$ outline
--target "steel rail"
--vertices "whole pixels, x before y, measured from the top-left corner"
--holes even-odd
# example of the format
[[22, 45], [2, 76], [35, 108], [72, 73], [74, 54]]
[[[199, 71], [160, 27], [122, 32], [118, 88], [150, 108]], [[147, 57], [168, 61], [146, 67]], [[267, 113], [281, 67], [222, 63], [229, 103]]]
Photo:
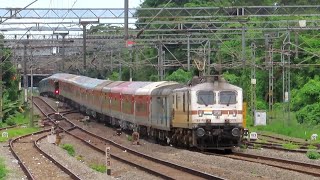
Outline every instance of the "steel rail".
[[[72, 135], [71, 131], [77, 129], [78, 129], [87, 134], [105, 142], [106, 142], [115, 147], [139, 157], [141, 157], [150, 161], [164, 165], [172, 168], [178, 170], [206, 179], [223, 179], [223, 178], [210, 174], [193, 169], [189, 168], [173, 163], [164, 160], [158, 159], [153, 157], [136, 151], [128, 148], [108, 139], [104, 138], [82, 128], [75, 125], [74, 127], [67, 129], [62, 128], [64, 127], [59, 127], [61, 128], [68, 134]], [[163, 173], [158, 172], [150, 169], [150, 168], [144, 166], [133, 162], [131, 162], [121, 157], [111, 153], [112, 157], [122, 162], [127, 163], [143, 170], [166, 179], [175, 179]], [[104, 150], [97, 150], [100, 148], [98, 148], [82, 139], [80, 137], [74, 136], [72, 136], [80, 140], [84, 143], [95, 149], [102, 153], [105, 153]], [[69, 120], [65, 117], [62, 118], [72, 124], [74, 124]], [[42, 101], [46, 103], [43, 99], [40, 98]]]

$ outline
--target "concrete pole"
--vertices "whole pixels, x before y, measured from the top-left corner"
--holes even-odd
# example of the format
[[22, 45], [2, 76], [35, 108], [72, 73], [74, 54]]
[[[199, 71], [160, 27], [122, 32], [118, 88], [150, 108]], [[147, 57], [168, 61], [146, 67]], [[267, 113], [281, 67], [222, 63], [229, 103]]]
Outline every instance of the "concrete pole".
[[242, 58], [243, 64], [245, 67], [246, 55], [245, 48], [246, 44], [245, 39], [245, 26], [243, 23], [242, 28]]
[[190, 71], [190, 35], [187, 35], [187, 70]]
[[86, 29], [87, 23], [82, 23], [83, 29], [83, 66], [85, 72], [86, 70]]
[[31, 114], [30, 122], [30, 126], [33, 127], [34, 127], [33, 116], [34, 116], [33, 112], [34, 114], [33, 109], [34, 111], [33, 106], [33, 64], [32, 62], [31, 69], [31, 111], [30, 116]]
[[[2, 84], [3, 86], [2, 79], [2, 64], [0, 66], [0, 123], [2, 123], [3, 119], [3, 97], [2, 99], [3, 93], [3, 89]], [[0, 51], [0, 55], [1, 63], [4, 61], [2, 60], [5, 60], [4, 54], [2, 48]]]
[[124, 20], [125, 35], [125, 41], [127, 41], [129, 37], [128, 32], [128, 14], [129, 4], [128, 0], [124, 0], [124, 7], [125, 5], [124, 10], [124, 17], [125, 15]]
[[65, 60], [66, 62], [65, 55], [65, 37], [70, 33], [60, 33], [60, 34], [62, 37], [62, 48], [63, 46], [62, 53], [62, 62], [61, 63], [62, 67], [62, 71], [64, 71], [65, 67]]
[[132, 53], [133, 49], [131, 49], [130, 51], [129, 49], [130, 55], [130, 59], [131, 63], [130, 66], [130, 70], [129, 68], [130, 72], [129, 71], [130, 74], [130, 81], [132, 81], [133, 77], [133, 72], [132, 68], [133, 64], [133, 58]]
[[[23, 55], [23, 72], [24, 88], [24, 107], [27, 107], [27, 98], [28, 100], [27, 93], [28, 84], [27, 69], [27, 57], [26, 59], [27, 53], [27, 44], [30, 42], [27, 40], [25, 41], [23, 41], [24, 48]], [[25, 118], [26, 116], [26, 109], [25, 111]]]

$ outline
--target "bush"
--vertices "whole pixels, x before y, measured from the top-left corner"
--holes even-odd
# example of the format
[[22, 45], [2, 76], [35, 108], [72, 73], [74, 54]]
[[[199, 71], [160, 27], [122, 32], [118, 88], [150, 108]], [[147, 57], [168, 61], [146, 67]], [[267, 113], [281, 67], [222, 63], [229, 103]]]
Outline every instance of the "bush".
[[319, 159], [320, 158], [320, 154], [318, 152], [314, 151], [308, 151], [307, 154], [306, 154], [309, 159]]
[[3, 159], [0, 159], [0, 179], [5, 179], [6, 176], [8, 171], [6, 168], [5, 164]]
[[132, 139], [133, 141], [132, 136], [128, 135], [127, 138], [128, 141], [132, 141]]
[[63, 144], [62, 147], [64, 149], [68, 152], [69, 155], [74, 156], [75, 155], [75, 151], [72, 145], [70, 144]]
[[300, 123], [304, 123], [312, 125], [315, 125], [320, 124], [320, 103], [314, 103], [316, 104], [307, 105], [296, 112], [296, 117], [298, 122]]
[[12, 126], [16, 125], [16, 123], [13, 118], [10, 118], [6, 120], [6, 122], [8, 126]]
[[95, 170], [99, 172], [104, 173], [106, 172], [106, 166], [104, 165], [95, 164], [91, 164], [90, 167]]

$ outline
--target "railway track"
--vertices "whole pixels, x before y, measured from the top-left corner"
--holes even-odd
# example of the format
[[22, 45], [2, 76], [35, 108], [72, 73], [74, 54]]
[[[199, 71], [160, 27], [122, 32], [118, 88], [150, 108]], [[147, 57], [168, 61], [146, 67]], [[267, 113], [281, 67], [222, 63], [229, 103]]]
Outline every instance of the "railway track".
[[[40, 140], [46, 138], [50, 131], [50, 129], [46, 129], [32, 134], [21, 136], [10, 141], [9, 144], [10, 150], [17, 160], [20, 166], [26, 175], [28, 179], [46, 180], [50, 179], [54, 180], [55, 179], [80, 179], [80, 178], [54, 159], [49, 155], [42, 151], [39, 146]], [[39, 110], [44, 111], [40, 107]], [[13, 126], [10, 128], [14, 128], [17, 126]]]
[[[320, 177], [320, 166], [318, 165], [288, 160], [263, 156], [249, 154], [241, 153], [232, 153], [234, 154], [222, 155], [225, 157], [238, 160], [252, 162], [266, 165], [279, 168], [293, 171], [305, 174], [311, 175], [316, 177]], [[210, 153], [206, 153], [204, 154], [221, 156], [221, 154]]]
[[[114, 142], [94, 134], [74, 125], [71, 121], [64, 117], [57, 125], [64, 130], [68, 134], [80, 140], [85, 144], [91, 147], [101, 153], [105, 154], [105, 150], [107, 146], [111, 148], [111, 158], [122, 162], [138, 168], [149, 173], [160, 177], [166, 179], [222, 179], [222, 178], [203, 172], [186, 167], [166, 161], [144, 154], [123, 146]], [[47, 116], [50, 118], [50, 115]], [[44, 101], [40, 98], [44, 102]]]
[[36, 133], [23, 136], [17, 138], [11, 141], [10, 142], [10, 149], [18, 161], [20, 166], [25, 173], [28, 179], [46, 180], [50, 179], [54, 180], [55, 179], [81, 179], [74, 174], [61, 164], [56, 161], [47, 154], [40, 149], [38, 145], [39, 141], [47, 136], [50, 130], [51, 129], [46, 129], [48, 130], [43, 130]]
[[[310, 150], [316, 151], [319, 152], [320, 146], [319, 144], [313, 144], [313, 147], [316, 149], [309, 149], [311, 144], [306, 142], [298, 141], [297, 141], [293, 139], [287, 139], [278, 137], [270, 136], [272, 135], [259, 134], [260, 139], [266, 142], [261, 142], [253, 141], [245, 142], [246, 145], [251, 148], [260, 147], [268, 149], [272, 149], [277, 150], [290, 152], [301, 153], [306, 153]], [[282, 146], [289, 143], [297, 146], [297, 148], [295, 149], [289, 149]]]
[[[302, 145], [298, 147], [300, 148], [298, 149], [288, 149], [283, 147], [282, 144], [271, 143], [257, 142], [247, 142], [246, 145], [248, 145], [249, 148], [253, 148], [253, 149], [257, 147], [257, 146], [262, 148], [278, 150], [282, 151], [298, 153], [306, 153], [311, 149], [308, 149], [308, 147]], [[320, 151], [315, 149], [313, 150], [316, 151], [320, 153]]]

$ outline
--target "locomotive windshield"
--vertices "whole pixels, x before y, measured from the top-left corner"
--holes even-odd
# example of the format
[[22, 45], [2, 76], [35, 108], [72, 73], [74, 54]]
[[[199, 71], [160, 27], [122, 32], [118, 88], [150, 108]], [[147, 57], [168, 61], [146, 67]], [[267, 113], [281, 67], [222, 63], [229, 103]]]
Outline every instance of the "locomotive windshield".
[[232, 91], [221, 91], [219, 94], [219, 98], [220, 98], [219, 100], [221, 104], [227, 104], [227, 105], [231, 104], [235, 104], [237, 102], [236, 99], [236, 92]]
[[200, 104], [206, 105], [206, 106], [214, 104], [215, 100], [215, 97], [213, 92], [211, 91], [198, 91], [197, 98], [198, 98], [197, 103]]

